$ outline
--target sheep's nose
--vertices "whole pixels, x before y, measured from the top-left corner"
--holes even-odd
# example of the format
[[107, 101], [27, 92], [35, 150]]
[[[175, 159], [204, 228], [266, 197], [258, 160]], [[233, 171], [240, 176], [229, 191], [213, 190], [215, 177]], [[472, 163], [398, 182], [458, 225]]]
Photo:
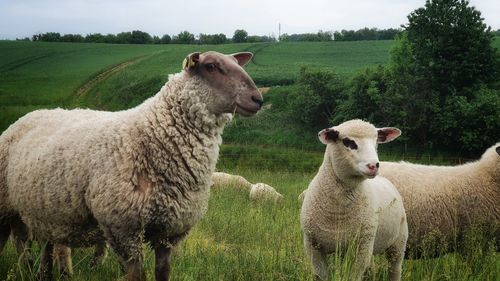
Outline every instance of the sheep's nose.
[[259, 105], [259, 109], [261, 106], [262, 108], [263, 100], [261, 96], [253, 96], [251, 97], [252, 101], [253, 101]]

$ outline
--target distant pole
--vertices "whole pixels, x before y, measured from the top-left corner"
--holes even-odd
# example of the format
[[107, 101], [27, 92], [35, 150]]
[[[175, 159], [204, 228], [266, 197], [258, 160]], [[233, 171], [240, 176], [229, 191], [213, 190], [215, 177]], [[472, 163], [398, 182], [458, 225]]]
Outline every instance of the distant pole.
[[281, 25], [279, 22], [279, 28], [278, 37], [278, 41], [280, 41], [281, 37]]

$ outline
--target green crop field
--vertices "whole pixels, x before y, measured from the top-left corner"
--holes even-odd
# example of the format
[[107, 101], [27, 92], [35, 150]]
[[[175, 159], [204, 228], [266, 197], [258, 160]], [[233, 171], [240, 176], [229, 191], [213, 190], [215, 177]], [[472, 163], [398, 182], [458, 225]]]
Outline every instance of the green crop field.
[[255, 53], [254, 61], [248, 65], [247, 69], [258, 85], [269, 86], [292, 82], [301, 66], [335, 69], [342, 73], [349, 74], [365, 66], [386, 63], [392, 41], [340, 42], [318, 43], [283, 43], [233, 44], [209, 46], [205, 45], [116, 45], [106, 44], [0, 41], [0, 132], [23, 114], [38, 108], [69, 107], [86, 107], [116, 110], [133, 106], [154, 93], [166, 82], [168, 74], [180, 71], [181, 62], [189, 52], [213, 50], [225, 53], [244, 51], [251, 51]]

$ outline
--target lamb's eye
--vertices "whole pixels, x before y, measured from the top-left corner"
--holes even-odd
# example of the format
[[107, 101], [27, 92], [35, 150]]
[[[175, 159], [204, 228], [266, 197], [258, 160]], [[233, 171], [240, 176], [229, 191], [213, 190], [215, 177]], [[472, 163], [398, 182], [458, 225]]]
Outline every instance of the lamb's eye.
[[217, 68], [215, 64], [213, 63], [209, 63], [205, 65], [205, 68], [208, 70], [206, 71], [212, 72]]
[[352, 140], [348, 138], [344, 138], [342, 141], [345, 146], [349, 148], [354, 150], [358, 148], [358, 147], [355, 141]]

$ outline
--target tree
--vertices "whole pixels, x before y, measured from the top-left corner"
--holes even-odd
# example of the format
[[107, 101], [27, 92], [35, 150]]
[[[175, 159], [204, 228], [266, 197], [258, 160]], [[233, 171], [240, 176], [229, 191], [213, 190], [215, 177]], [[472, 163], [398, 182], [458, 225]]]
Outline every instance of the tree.
[[409, 24], [405, 27], [415, 60], [417, 74], [428, 78], [431, 87], [439, 92], [440, 104], [444, 105], [447, 96], [456, 93], [461, 93], [464, 88], [469, 88], [479, 82], [490, 83], [498, 77], [496, 51], [491, 45], [494, 36], [481, 17], [481, 13], [474, 8], [469, 6], [469, 2], [464, 0], [428, 0], [423, 8], [417, 9], [408, 16]]
[[168, 35], [166, 34], [162, 36], [161, 41], [160, 39], [161, 44], [169, 44], [171, 41], [171, 37]]
[[242, 29], [239, 29], [235, 30], [235, 31], [232, 39], [234, 43], [240, 43], [247, 42], [248, 33], [244, 30]]
[[[399, 105], [405, 113], [403, 119], [412, 140], [419, 144], [436, 146], [474, 154], [489, 146], [500, 137], [498, 130], [485, 129], [470, 118], [483, 120], [483, 125], [498, 121], [499, 111], [497, 106], [494, 111], [491, 106], [499, 104], [498, 83], [500, 61], [498, 52], [491, 45], [493, 38], [489, 28], [483, 22], [479, 12], [465, 0], [437, 0], [426, 2], [425, 7], [417, 9], [408, 16], [409, 22], [392, 51], [388, 74], [389, 78], [388, 95], [400, 96], [403, 103]], [[475, 110], [481, 111], [480, 119]], [[477, 124], [472, 127], [467, 124]], [[476, 137], [464, 137], [464, 135]]]
[[187, 31], [183, 31], [176, 35], [172, 38], [172, 43], [177, 44], [193, 44], [195, 41], [195, 35]]

